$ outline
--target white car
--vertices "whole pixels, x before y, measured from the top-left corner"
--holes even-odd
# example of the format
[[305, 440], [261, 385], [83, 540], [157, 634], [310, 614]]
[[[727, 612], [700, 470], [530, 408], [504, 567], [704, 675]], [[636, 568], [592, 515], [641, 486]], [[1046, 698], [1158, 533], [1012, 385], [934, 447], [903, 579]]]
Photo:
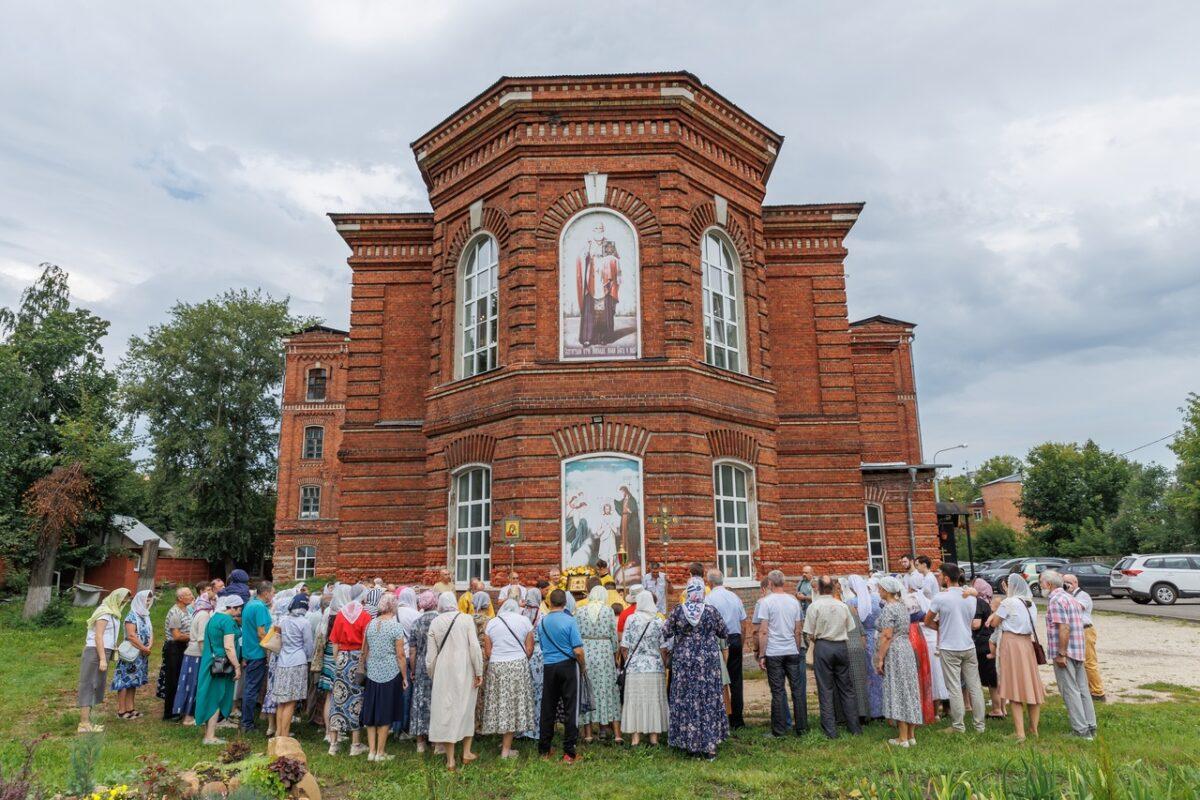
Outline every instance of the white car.
[[1134, 602], [1144, 604], [1153, 601], [1162, 605], [1171, 605], [1182, 597], [1200, 597], [1200, 554], [1159, 554], [1155, 555], [1133, 555], [1122, 559], [1114, 566], [1110, 575], [1111, 594], [1115, 597], [1130, 597]]

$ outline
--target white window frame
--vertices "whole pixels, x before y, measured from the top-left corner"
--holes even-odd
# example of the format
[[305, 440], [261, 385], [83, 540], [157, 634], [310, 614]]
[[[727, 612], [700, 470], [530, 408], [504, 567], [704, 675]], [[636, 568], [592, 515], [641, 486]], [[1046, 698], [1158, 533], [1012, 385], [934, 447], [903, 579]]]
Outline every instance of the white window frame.
[[[744, 293], [742, 283], [742, 265], [729, 239], [717, 227], [706, 230], [701, 240], [701, 256], [703, 323], [705, 347], [704, 361], [711, 366], [743, 374], [747, 372], [745, 338]], [[713, 275], [718, 276], [722, 285], [713, 287]], [[720, 337], [715, 336], [718, 326], [722, 332]], [[731, 328], [733, 341], [729, 343]]]
[[[499, 250], [498, 242], [491, 234], [481, 233], [468, 242], [458, 264], [456, 298], [456, 345], [455, 374], [458, 379], [468, 378], [496, 369], [498, 365], [499, 300], [498, 296]], [[480, 290], [480, 277], [486, 278], [486, 288]], [[481, 329], [484, 335], [482, 344], [478, 336]], [[481, 305], [483, 309], [483, 318], [477, 312]], [[469, 344], [468, 330], [474, 331]]]
[[[881, 571], [886, 572], [888, 567], [884, 509], [880, 503], [865, 503], [864, 508], [864, 516], [867, 544], [867, 560], [870, 571]], [[877, 510], [878, 520], [874, 524], [871, 520], [871, 509]], [[877, 546], [879, 551], [877, 555], [874, 551]]]
[[[295, 548], [294, 557], [294, 580], [304, 580], [316, 577], [316, 554], [317, 550], [314, 545], [300, 545]], [[305, 566], [303, 573], [301, 567], [302, 563]]]
[[[491, 559], [491, 540], [492, 470], [489, 464], [471, 463], [460, 467], [451, 473], [448, 501], [448, 546], [449, 566], [457, 589], [466, 589], [472, 576], [472, 562], [478, 562], [480, 580], [490, 586]], [[465, 479], [470, 482], [472, 474], [480, 474], [484, 491], [478, 499], [468, 497], [464, 500], [460, 494], [460, 483]], [[460, 552], [459, 541], [464, 534], [468, 537], [465, 551]], [[459, 564], [465, 564], [465, 579], [460, 579]], [[478, 536], [479, 548], [472, 547], [471, 537]], [[479, 509], [476, 523], [471, 523], [475, 508]], [[459, 525], [460, 515], [465, 515], [466, 525]]]
[[[308, 425], [304, 427], [304, 432], [302, 440], [302, 460], [319, 460], [323, 459], [324, 453], [324, 426], [318, 425]], [[311, 430], [317, 430], [321, 431], [318, 443], [318, 448], [319, 452], [315, 455], [309, 455], [308, 444], [308, 432]]]
[[[757, 522], [756, 474], [753, 466], [740, 460], [726, 458], [713, 461], [712, 481], [714, 505], [714, 541], [716, 549], [716, 564], [725, 576], [725, 585], [736, 587], [750, 587], [759, 585], [755, 575], [754, 553], [757, 548]], [[727, 559], [732, 558], [736, 561], [745, 558], [745, 570], [738, 569], [736, 576], [728, 565]], [[735, 480], [730, 494], [725, 493], [724, 474], [722, 470], [727, 468], [734, 470], [727, 475]], [[745, 483], [745, 497], [738, 497], [735, 476], [739, 473], [743, 474]], [[724, 540], [729, 531], [733, 531], [735, 547], [731, 549], [724, 546]], [[732, 522], [725, 519], [725, 512], [731, 505], [734, 512]], [[744, 521], [739, 521], [737, 511], [739, 503], [744, 506]], [[739, 535], [744, 531], [746, 547], [740, 548]]]
[[983, 517], [983, 510], [978, 508], [977, 508], [973, 510], [973, 517], [975, 521], [982, 521]]
[[142, 556], [141, 552], [137, 552], [132, 555], [133, 565], [133, 571], [136, 573], [140, 573], [141, 570]]
[[[319, 366], [314, 366], [305, 371], [305, 402], [326, 402], [329, 391], [330, 371], [327, 367]], [[311, 384], [310, 380], [312, 373], [318, 371], [324, 373], [323, 395], [319, 398], [316, 398], [311, 395]]]
[[[300, 486], [300, 494], [299, 519], [306, 520], [311, 520], [320, 519], [321, 511], [321, 497], [322, 493], [320, 484], [305, 484]], [[305, 489], [315, 489], [316, 493], [316, 511], [305, 511]]]

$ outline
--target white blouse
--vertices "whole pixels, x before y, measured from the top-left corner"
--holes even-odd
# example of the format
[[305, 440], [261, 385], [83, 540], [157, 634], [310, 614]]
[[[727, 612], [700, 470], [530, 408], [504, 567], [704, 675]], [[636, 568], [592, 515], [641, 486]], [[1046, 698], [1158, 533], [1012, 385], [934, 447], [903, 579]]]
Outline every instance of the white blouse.
[[[104, 640], [103, 645], [105, 650], [113, 650], [116, 646], [118, 630], [122, 631], [122, 639], [124, 638], [123, 629], [118, 619], [115, 616], [107, 615], [101, 618], [107, 622], [104, 631]], [[87, 632], [85, 647], [90, 648], [95, 648], [95, 628], [93, 625]]]
[[1020, 598], [1006, 598], [1000, 605], [995, 614], [1002, 619], [1001, 630], [1018, 634], [1028, 635], [1033, 633], [1038, 611], [1036, 605], [1027, 606]]

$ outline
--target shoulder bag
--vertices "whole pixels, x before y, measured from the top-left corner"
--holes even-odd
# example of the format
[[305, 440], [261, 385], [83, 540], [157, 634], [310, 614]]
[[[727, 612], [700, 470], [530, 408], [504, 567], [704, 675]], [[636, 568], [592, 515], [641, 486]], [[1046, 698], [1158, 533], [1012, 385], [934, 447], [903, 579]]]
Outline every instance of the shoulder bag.
[[275, 625], [271, 625], [264, 636], [260, 640], [259, 645], [265, 651], [276, 654], [281, 653], [282, 642], [279, 628]]
[[1039, 639], [1036, 624], [1034, 621], [1029, 605], [1025, 605], [1025, 609], [1031, 624], [1033, 640], [1033, 647], [1036, 663], [1039, 665], [1045, 665], [1048, 663], [1045, 650]]
[[118, 660], [125, 662], [133, 662], [137, 660], [142, 653], [130, 640], [126, 639], [120, 643], [117, 649]]

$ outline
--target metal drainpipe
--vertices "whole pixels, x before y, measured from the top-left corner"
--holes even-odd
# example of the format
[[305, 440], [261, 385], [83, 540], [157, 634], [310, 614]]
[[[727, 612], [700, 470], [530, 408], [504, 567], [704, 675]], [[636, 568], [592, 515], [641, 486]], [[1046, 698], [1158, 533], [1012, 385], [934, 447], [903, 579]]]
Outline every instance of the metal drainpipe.
[[906, 502], [907, 508], [907, 520], [910, 543], [910, 552], [915, 554], [917, 550], [915, 534], [912, 499], [913, 501], [913, 492], [916, 482], [917, 469], [914, 467], [909, 467], [910, 483], [907, 494]]

